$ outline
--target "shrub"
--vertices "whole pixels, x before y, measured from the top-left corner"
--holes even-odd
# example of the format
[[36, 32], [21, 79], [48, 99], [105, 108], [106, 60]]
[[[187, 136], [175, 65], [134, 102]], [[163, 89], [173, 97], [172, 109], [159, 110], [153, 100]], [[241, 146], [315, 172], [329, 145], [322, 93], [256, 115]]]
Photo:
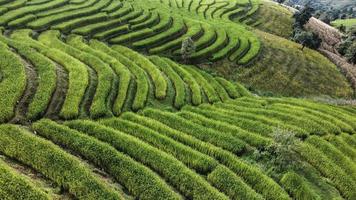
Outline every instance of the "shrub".
[[226, 80], [226, 79], [219, 77], [214, 78], [222, 85], [229, 95], [230, 97], [234, 99], [240, 97], [240, 95], [237, 90], [235, 85], [229, 81]]
[[114, 177], [116, 181], [120, 183], [128, 189], [130, 193], [141, 199], [179, 199], [178, 195], [174, 193], [164, 181], [154, 173], [145, 167], [124, 154], [117, 151], [111, 146], [72, 129], [49, 120], [42, 120], [33, 124], [33, 128], [42, 136], [58, 144], [66, 147], [76, 152], [107, 172]]
[[79, 199], [121, 199], [118, 193], [111, 190], [108, 186], [101, 183], [84, 164], [79, 161], [78, 159], [62, 150], [57, 146], [50, 142], [36, 136], [24, 129], [14, 125], [0, 125], [0, 152], [9, 157], [14, 158], [31, 167], [56, 183], [73, 195]]

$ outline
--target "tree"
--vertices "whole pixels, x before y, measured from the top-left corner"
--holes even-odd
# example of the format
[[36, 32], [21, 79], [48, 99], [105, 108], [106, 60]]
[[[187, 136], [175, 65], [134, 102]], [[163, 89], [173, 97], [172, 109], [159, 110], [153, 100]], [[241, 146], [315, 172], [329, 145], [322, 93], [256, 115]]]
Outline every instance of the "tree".
[[295, 13], [293, 17], [295, 18], [295, 22], [294, 26], [297, 27], [303, 27], [309, 20], [311, 18], [314, 11], [314, 9], [307, 4], [300, 12]]
[[316, 49], [320, 47], [322, 41], [319, 37], [318, 35], [308, 31], [302, 31], [295, 33], [293, 40], [296, 42], [300, 43], [302, 46], [301, 50], [303, 51], [305, 47], [308, 47], [312, 49]]
[[355, 64], [356, 64], [356, 42], [353, 42], [353, 43], [348, 49], [346, 52], [345, 56], [350, 63]]
[[353, 43], [351, 39], [352, 38], [348, 38], [344, 40], [338, 45], [337, 49], [340, 54], [344, 56], [345, 55], [352, 44]]
[[195, 53], [196, 48], [193, 40], [191, 39], [193, 38], [188, 37], [187, 38], [183, 40], [181, 48], [181, 54], [183, 59], [185, 63], [187, 63], [189, 58], [191, 57], [191, 55]]

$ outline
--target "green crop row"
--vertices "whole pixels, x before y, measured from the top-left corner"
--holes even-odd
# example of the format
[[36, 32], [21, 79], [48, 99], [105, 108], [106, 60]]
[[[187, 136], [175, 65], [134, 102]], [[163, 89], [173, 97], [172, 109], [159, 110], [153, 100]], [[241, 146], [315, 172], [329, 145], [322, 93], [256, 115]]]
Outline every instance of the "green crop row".
[[145, 115], [157, 120], [159, 119], [161, 122], [173, 128], [178, 130], [189, 134], [203, 141], [208, 142], [222, 148], [237, 154], [243, 152], [246, 146], [245, 142], [228, 134], [222, 134], [218, 131], [213, 130], [192, 122], [191, 121], [177, 115], [173, 113], [162, 111], [150, 109], [145, 109], [144, 112]]
[[153, 169], [160, 174], [171, 184], [186, 197], [197, 199], [227, 199], [227, 197], [219, 192], [207, 183], [204, 179], [194, 172], [190, 170], [184, 165], [172, 156], [161, 151], [139, 140], [134, 137], [104, 126], [101, 126], [97, 123], [86, 121], [73, 121], [66, 124], [71, 127], [79, 130], [87, 134], [110, 144], [120, 151], [124, 152], [130, 156]]
[[37, 118], [44, 114], [48, 105], [50, 102], [53, 93], [56, 88], [56, 81], [57, 77], [56, 72], [56, 67], [54, 63], [44, 56], [28, 46], [20, 43], [15, 40], [6, 39], [5, 37], [0, 36], [0, 40], [6, 43], [16, 50], [19, 54], [29, 60], [34, 67], [37, 73], [37, 77], [36, 78], [38, 85], [36, 88], [36, 92], [29, 105], [26, 115], [27, 118], [32, 120]]
[[285, 174], [284, 175], [281, 180], [281, 183], [286, 190], [293, 196], [293, 199], [298, 200], [321, 200], [321, 199], [313, 190], [304, 179], [304, 178], [293, 172], [289, 172]]
[[41, 43], [37, 41], [32, 39], [30, 36], [31, 30], [19, 30], [21, 31], [16, 31], [10, 36], [14, 39], [22, 41], [27, 44], [36, 49], [41, 53], [64, 67], [68, 72], [69, 80], [65, 101], [60, 112], [60, 116], [67, 119], [75, 118], [79, 116], [79, 108], [86, 90], [89, 81], [88, 79], [89, 77], [87, 69], [82, 63], [70, 56], [58, 50], [46, 47]]
[[175, 95], [174, 106], [178, 109], [180, 109], [185, 103], [186, 97], [186, 93], [185, 84], [184, 82], [178, 74], [174, 71], [170, 65], [161, 58], [157, 56], [154, 56], [150, 57], [151, 62], [153, 62], [161, 71], [165, 73], [172, 82], [174, 87]]
[[[187, 166], [205, 174], [213, 170], [217, 164], [215, 160], [194, 150], [171, 139], [143, 126], [129, 121], [116, 118], [109, 119], [100, 121], [100, 124], [113, 128], [120, 131], [131, 135], [156, 147], [161, 150], [173, 155], [176, 158], [187, 165]], [[127, 118], [131, 118], [129, 117], [135, 114], [132, 113], [124, 113], [122, 116], [124, 119], [127, 114]]]
[[76, 152], [107, 172], [116, 179], [115, 180], [127, 188], [131, 194], [140, 199], [179, 199], [178, 195], [173, 192], [166, 183], [161, 180], [158, 176], [147, 168], [138, 163], [129, 157], [117, 151], [109, 145], [72, 129], [49, 120], [42, 120], [33, 124], [33, 128], [42, 136], [60, 145], [65, 146]]
[[80, 199], [116, 199], [122, 199], [119, 194], [111, 190], [108, 186], [103, 184], [99, 179], [95, 177], [89, 169], [76, 158], [67, 153], [66, 153], [57, 146], [50, 142], [38, 137], [24, 129], [14, 125], [0, 125], [0, 152], [7, 156], [18, 160], [34, 169], [61, 186], [71, 194]]
[[6, 44], [0, 42], [0, 70], [2, 75], [2, 79], [0, 83], [0, 93], [2, 96], [0, 99], [1, 110], [0, 113], [0, 122], [5, 122], [11, 119], [15, 114], [15, 107], [22, 96], [22, 95], [26, 88], [26, 75], [25, 68], [22, 62], [19, 57], [12, 53]]
[[8, 168], [7, 164], [0, 159], [0, 199], [7, 200], [34, 200], [32, 199], [41, 200], [50, 200], [49, 196], [35, 186], [28, 180], [22, 177], [9, 167]]
[[[209, 143], [203, 142], [197, 138], [193, 137], [189, 134], [176, 130], [171, 127], [164, 124], [165, 116], [158, 114], [151, 117], [155, 118], [142, 117], [130, 118], [130, 120], [143, 125], [157, 131], [170, 137], [205, 154], [209, 155], [217, 160], [226, 166], [247, 183], [256, 191], [262, 195], [266, 199], [289, 199], [288, 194], [275, 182], [271, 178], [267, 176], [258, 168], [252, 165], [247, 164], [230, 152], [224, 150], [213, 145]], [[147, 109], [142, 113], [146, 116], [155, 115], [153, 114], [161, 111], [151, 109]]]
[[116, 45], [111, 48], [132, 60], [143, 69], [145, 70], [152, 80], [153, 83], [155, 87], [155, 97], [159, 99], [164, 99], [166, 96], [167, 89], [167, 85], [166, 81], [157, 67], [146, 58], [140, 54], [130, 49], [123, 46]]

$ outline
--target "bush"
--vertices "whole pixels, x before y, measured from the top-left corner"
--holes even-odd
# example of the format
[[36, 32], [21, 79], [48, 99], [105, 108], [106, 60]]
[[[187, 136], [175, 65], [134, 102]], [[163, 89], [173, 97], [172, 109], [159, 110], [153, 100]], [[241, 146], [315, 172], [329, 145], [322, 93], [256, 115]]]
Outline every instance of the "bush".
[[110, 174], [118, 182], [127, 188], [136, 198], [145, 199], [179, 199], [178, 195], [174, 193], [164, 181], [153, 172], [124, 154], [119, 152], [114, 148], [107, 144], [99, 141], [86, 135], [62, 125], [61, 125], [49, 120], [42, 120], [33, 124], [33, 128], [42, 136], [58, 144], [66, 147], [79, 154]]
[[229, 81], [226, 80], [226, 79], [219, 77], [214, 78], [222, 85], [229, 95], [230, 97], [234, 99], [240, 97], [240, 95], [237, 90], [235, 85]]
[[0, 152], [9, 157], [14, 158], [31, 167], [56, 183], [73, 195], [79, 199], [100, 199], [104, 200], [113, 199], [111, 200], [121, 199], [120, 195], [110, 189], [95, 177], [89, 169], [75, 157], [65, 152], [57, 146], [50, 142], [38, 137], [24, 129], [14, 125], [0, 125]]

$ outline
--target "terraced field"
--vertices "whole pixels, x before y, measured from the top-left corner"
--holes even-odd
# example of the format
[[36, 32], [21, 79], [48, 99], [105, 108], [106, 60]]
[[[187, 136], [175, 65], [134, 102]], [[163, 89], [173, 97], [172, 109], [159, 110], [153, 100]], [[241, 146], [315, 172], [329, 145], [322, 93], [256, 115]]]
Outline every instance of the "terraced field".
[[[356, 199], [356, 108], [351, 106], [338, 106], [315, 102], [308, 99], [260, 97], [252, 93], [240, 84], [209, 73], [194, 65], [180, 64], [180, 48], [183, 40], [189, 36], [195, 41], [196, 51], [190, 59], [197, 63], [230, 63], [233, 67], [237, 65], [254, 64], [249, 67], [237, 68], [241, 81], [245, 82], [251, 73], [255, 72], [259, 84], [276, 78], [275, 85], [285, 86], [282, 91], [292, 92], [294, 85], [285, 79], [282, 85], [277, 76], [267, 76], [262, 74], [279, 70], [272, 67], [260, 72], [261, 64], [272, 65], [272, 57], [280, 63], [284, 54], [272, 54], [280, 46], [271, 44], [261, 49], [259, 37], [267, 44], [264, 35], [243, 25], [263, 12], [258, 0], [152, 0], [148, 1], [90, 0], [0, 0], [0, 108], [0, 200], [31, 200], [54, 199], [58, 200], [163, 199], [180, 199], [215, 200], [219, 199], [264, 200], [315, 200]], [[351, 95], [344, 77], [338, 76], [336, 68], [312, 53], [306, 55], [296, 52], [289, 59], [292, 66], [303, 66], [292, 72], [296, 81], [299, 76], [298, 71], [310, 71], [310, 77], [314, 90], [299, 91], [301, 94], [312, 93], [318, 95], [326, 94]], [[260, 52], [264, 55], [263, 62], [251, 63]], [[294, 58], [309, 58], [308, 63], [293, 63]], [[323, 61], [324, 69], [319, 69], [312, 59]], [[313, 80], [314, 71], [321, 80]]]
[[260, 47], [259, 40], [250, 32], [240, 25], [230, 21], [231, 18], [244, 18], [252, 14], [258, 7], [256, 2], [242, 1], [237, 2], [221, 0], [203, 0], [199, 1], [179, 0], [151, 0], [143, 5], [141, 0], [131, 1], [107, 0], [90, 0], [86, 1], [70, 0], [40, 1], [27, 0], [18, 0], [14, 1], [2, 1], [0, 13], [0, 25], [7, 29], [20, 28], [28, 28], [39, 31], [47, 29], [59, 30], [65, 33], [75, 33], [86, 37], [107, 41], [111, 44], [121, 44], [149, 53], [169, 56], [177, 59], [181, 58], [179, 49], [183, 40], [189, 36], [196, 42], [196, 51], [190, 58], [193, 62], [214, 61], [227, 58], [232, 62], [247, 64], [258, 54]]

